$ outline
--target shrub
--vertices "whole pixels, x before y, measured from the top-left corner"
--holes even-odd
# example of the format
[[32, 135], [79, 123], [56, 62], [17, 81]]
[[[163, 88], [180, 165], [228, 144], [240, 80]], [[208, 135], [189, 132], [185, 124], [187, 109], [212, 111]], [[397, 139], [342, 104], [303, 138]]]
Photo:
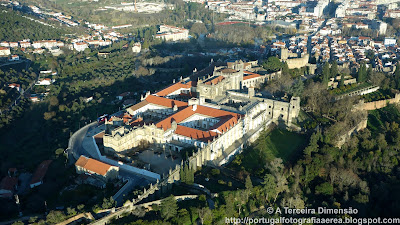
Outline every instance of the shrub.
[[223, 180], [218, 180], [218, 183], [222, 185], [225, 185], [227, 183]]
[[212, 168], [211, 173], [213, 176], [218, 175], [220, 174], [220, 170], [218, 169], [213, 169]]

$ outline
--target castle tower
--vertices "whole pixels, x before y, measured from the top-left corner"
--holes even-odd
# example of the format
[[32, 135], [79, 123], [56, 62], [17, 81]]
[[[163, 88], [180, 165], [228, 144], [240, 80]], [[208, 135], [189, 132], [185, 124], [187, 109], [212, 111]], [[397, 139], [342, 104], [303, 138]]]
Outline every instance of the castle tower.
[[288, 59], [289, 55], [288, 49], [286, 48], [281, 48], [281, 52], [280, 59], [283, 60], [283, 61]]
[[289, 108], [288, 113], [288, 126], [290, 126], [292, 121], [292, 118], [294, 118], [298, 117], [300, 109], [300, 97], [296, 97], [292, 96], [290, 100]]

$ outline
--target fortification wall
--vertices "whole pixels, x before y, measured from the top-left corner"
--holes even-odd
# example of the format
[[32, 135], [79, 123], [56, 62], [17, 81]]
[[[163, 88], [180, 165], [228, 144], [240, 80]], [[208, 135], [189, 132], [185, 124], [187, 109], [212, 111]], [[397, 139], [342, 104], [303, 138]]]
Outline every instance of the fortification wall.
[[387, 106], [389, 104], [396, 104], [400, 102], [400, 94], [396, 94], [394, 98], [389, 99], [381, 100], [365, 103], [364, 100], [360, 100], [362, 101], [354, 107], [358, 110], [373, 110], [383, 108]]
[[300, 58], [290, 58], [285, 60], [288, 65], [289, 70], [290, 69], [299, 68], [305, 67], [308, 63], [309, 59], [309, 55], [307, 54]]
[[349, 138], [354, 134], [361, 130], [366, 128], [367, 126], [367, 118], [363, 120], [358, 124], [351, 129], [345, 134], [340, 137], [336, 143], [335, 147], [341, 148], [341, 147], [348, 139]]

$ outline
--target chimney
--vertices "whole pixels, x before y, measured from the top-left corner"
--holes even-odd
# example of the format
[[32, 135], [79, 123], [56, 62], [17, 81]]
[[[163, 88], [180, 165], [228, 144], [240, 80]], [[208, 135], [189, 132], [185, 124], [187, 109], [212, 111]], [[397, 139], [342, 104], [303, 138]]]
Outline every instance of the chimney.
[[194, 104], [192, 110], [195, 111], [197, 110], [197, 104]]

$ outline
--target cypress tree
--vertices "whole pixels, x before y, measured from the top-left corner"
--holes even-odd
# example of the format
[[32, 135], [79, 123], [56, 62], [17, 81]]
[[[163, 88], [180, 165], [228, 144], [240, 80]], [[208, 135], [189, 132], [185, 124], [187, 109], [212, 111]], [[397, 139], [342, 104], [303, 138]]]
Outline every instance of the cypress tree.
[[180, 178], [181, 182], [185, 183], [187, 182], [187, 178], [186, 173], [185, 166], [182, 166], [180, 172]]
[[394, 73], [394, 77], [396, 84], [396, 86], [399, 90], [400, 86], [400, 64], [399, 62], [396, 66], [396, 69]]
[[344, 74], [341, 74], [341, 77], [339, 85], [340, 89], [342, 87], [344, 87], [344, 83], [345, 77], [344, 79]]
[[189, 183], [190, 181], [190, 172], [188, 164], [186, 164], [184, 169], [185, 183]]
[[327, 85], [329, 81], [330, 75], [330, 68], [328, 63], [326, 62], [323, 67], [322, 71], [322, 75], [323, 79], [322, 78], [323, 84]]
[[333, 61], [333, 62], [330, 69], [330, 76], [334, 78], [337, 76], [338, 72], [338, 66], [336, 61]]
[[357, 80], [359, 83], [364, 82], [366, 78], [367, 72], [365, 63], [362, 63], [358, 71], [358, 75]]

